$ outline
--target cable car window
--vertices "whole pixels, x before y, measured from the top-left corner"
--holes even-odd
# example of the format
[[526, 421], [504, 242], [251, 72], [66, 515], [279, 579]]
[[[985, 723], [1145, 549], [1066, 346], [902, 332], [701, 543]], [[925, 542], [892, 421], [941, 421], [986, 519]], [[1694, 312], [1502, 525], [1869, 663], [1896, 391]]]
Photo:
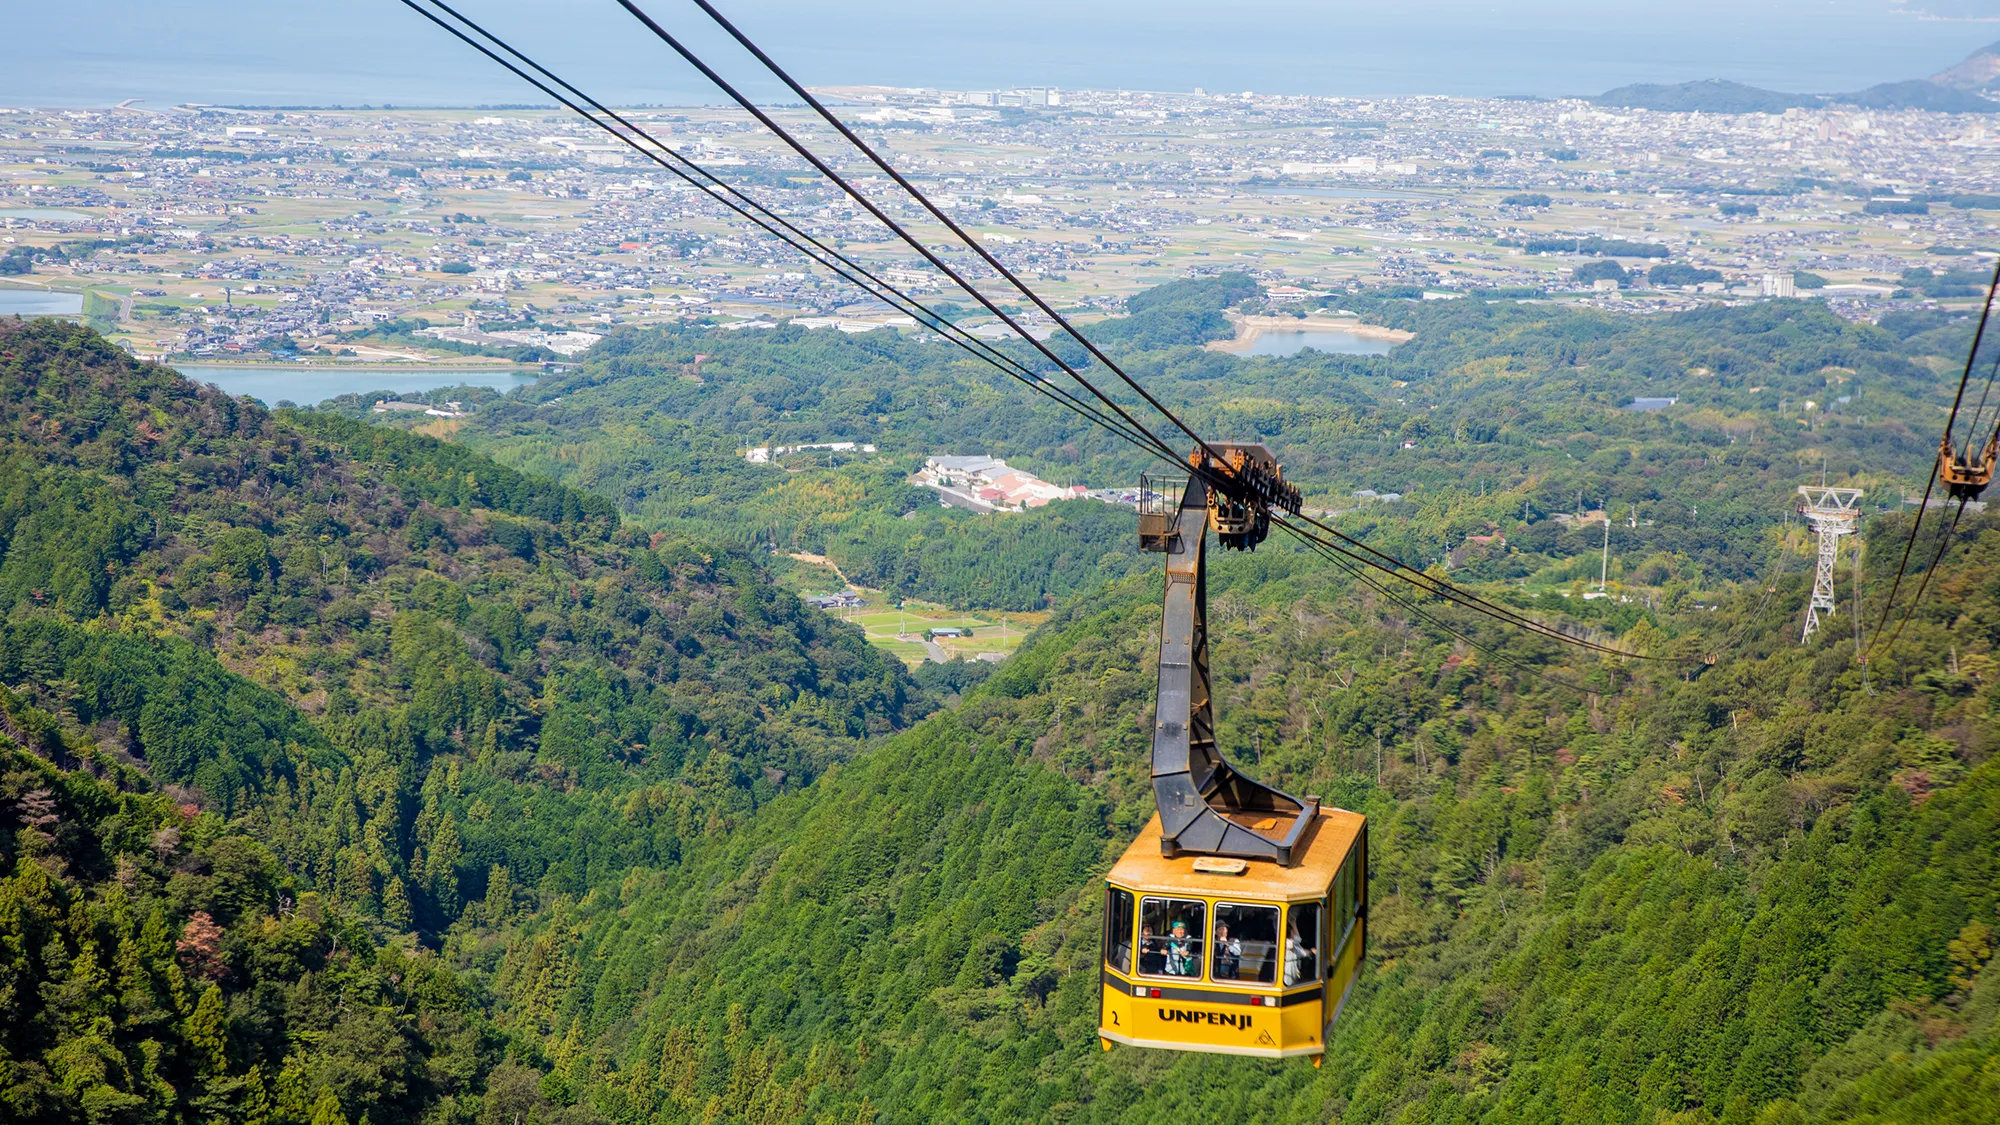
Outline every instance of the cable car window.
[[1286, 987], [1317, 980], [1320, 976], [1320, 961], [1322, 906], [1318, 903], [1295, 904], [1290, 907], [1284, 952], [1283, 982]]
[[1332, 932], [1336, 949], [1347, 933], [1355, 916], [1355, 868], [1351, 861], [1340, 870], [1337, 877], [1334, 907], [1334, 926]]
[[1105, 913], [1105, 961], [1115, 970], [1124, 973], [1131, 972], [1134, 897], [1132, 893], [1113, 887], [1107, 889]]
[[1139, 948], [1139, 973], [1148, 975], [1197, 978], [1201, 977], [1206, 933], [1206, 902], [1148, 897], [1142, 900]]
[[1358, 920], [1365, 893], [1365, 868], [1362, 854], [1358, 851], [1348, 857], [1337, 878], [1330, 935], [1332, 948], [1338, 950], [1347, 938], [1354, 924]]
[[1220, 903], [1216, 906], [1211, 975], [1213, 981], [1268, 984], [1274, 982], [1279, 950], [1278, 937], [1279, 910], [1274, 907]]

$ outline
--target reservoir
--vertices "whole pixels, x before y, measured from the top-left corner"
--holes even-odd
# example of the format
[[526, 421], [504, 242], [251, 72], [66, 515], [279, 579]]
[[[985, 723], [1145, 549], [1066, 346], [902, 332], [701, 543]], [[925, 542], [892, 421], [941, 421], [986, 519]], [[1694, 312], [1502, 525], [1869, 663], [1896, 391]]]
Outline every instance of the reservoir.
[[83, 311], [83, 294], [24, 288], [0, 287], [0, 316], [20, 315], [24, 317], [78, 315]]
[[1247, 356], [1289, 356], [1310, 348], [1329, 353], [1364, 355], [1387, 355], [1398, 341], [1335, 330], [1267, 330], [1259, 331], [1248, 346], [1236, 353]]
[[94, 216], [75, 211], [57, 208], [29, 207], [31, 208], [0, 208], [0, 221], [11, 219], [28, 220], [76, 221], [88, 220]]
[[503, 392], [532, 384], [540, 375], [539, 369], [505, 368], [322, 367], [293, 364], [270, 365], [185, 363], [172, 365], [192, 381], [212, 384], [232, 395], [248, 395], [269, 406], [284, 401], [309, 406], [343, 394], [385, 391], [401, 394], [465, 385], [495, 388]]

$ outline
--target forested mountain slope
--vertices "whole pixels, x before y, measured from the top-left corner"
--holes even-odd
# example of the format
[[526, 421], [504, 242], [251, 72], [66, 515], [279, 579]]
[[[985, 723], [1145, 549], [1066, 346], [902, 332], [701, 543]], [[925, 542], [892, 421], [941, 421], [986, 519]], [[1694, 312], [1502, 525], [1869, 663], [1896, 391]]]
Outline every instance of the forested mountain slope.
[[[1225, 744], [1284, 785], [1374, 816], [1372, 969], [1330, 1041], [1327, 1067], [1097, 1048], [1097, 879], [1151, 809], [1143, 759], [1156, 614], [1149, 580], [1069, 609], [957, 713], [935, 717], [688, 854], [679, 871], [648, 873], [522, 926], [496, 976], [502, 1020], [539, 1029], [567, 1086], [618, 1119], [676, 1121], [1461, 1121], [1679, 1122], [1984, 1121], [2000, 1103], [2000, 972], [1982, 971], [2000, 915], [2000, 775], [1991, 710], [2000, 527], [1968, 531], [1941, 603], [1863, 689], [1843, 640], [1799, 648], [1751, 596], [1709, 621], [1710, 635], [1776, 651], [1703, 666], [1566, 669], [1605, 690], [1586, 697], [1368, 609], [1298, 557], [1278, 554], [1223, 566], [1215, 609]], [[1671, 647], [1648, 621], [1627, 642]]]
[[342, 1096], [378, 1121], [411, 1120], [444, 1107], [478, 1107], [483, 1079], [501, 1060], [502, 1041], [480, 1015], [456, 973], [428, 954], [379, 944], [372, 927], [318, 893], [302, 889], [267, 848], [191, 804], [180, 804], [61, 729], [66, 724], [0, 688], [0, 803], [8, 830], [0, 842], [0, 987], [0, 1119], [23, 1122], [226, 1121], [324, 1123], [344, 1120]]
[[[636, 864], [672, 865], [684, 840], [714, 831], [918, 715], [929, 703], [906, 673], [849, 627], [803, 607], [741, 556], [624, 530], [606, 502], [502, 468], [458, 446], [324, 416], [271, 414], [127, 357], [87, 330], [46, 321], [0, 326], [0, 676], [27, 718], [0, 723], [0, 739], [70, 773], [22, 779], [6, 806], [10, 902], [0, 927], [21, 965], [10, 988], [44, 996], [53, 1021], [8, 1043], [9, 1060], [49, 1076], [36, 1120], [140, 1111], [127, 1104], [214, 1120], [178, 1077], [149, 1088], [155, 1036], [112, 1037], [111, 1026], [192, 1019], [192, 1009], [105, 1016], [118, 1057], [60, 1052], [65, 1027], [96, 1027], [97, 983], [133, 971], [119, 957], [171, 958], [199, 912], [209, 916], [231, 1029], [226, 1059], [192, 1070], [216, 1082], [303, 1065], [323, 1025], [284, 1026], [255, 994], [318, 969], [340, 927], [409, 948], [458, 923], [505, 918], [616, 878]], [[458, 1063], [453, 1081], [382, 1101], [360, 1077], [320, 1075], [300, 1097], [332, 1088], [350, 1115], [380, 1101], [378, 1121], [449, 1109], [446, 1086], [474, 1097], [497, 1055]], [[274, 967], [260, 961], [281, 894], [318, 893], [315, 921]], [[209, 908], [204, 883], [225, 860], [242, 882], [227, 909]], [[477, 1011], [456, 991], [445, 1005], [472, 1019]], [[351, 1047], [366, 1054], [372, 1032], [355, 1031]]]
[[[944, 714], [854, 631], [771, 588], [749, 557], [627, 528], [601, 499], [504, 468], [467, 449], [319, 413], [264, 413], [130, 360], [86, 331], [45, 323], [0, 330], [0, 819], [0, 988], [9, 999], [0, 1113], [32, 1121], [711, 1123], [1209, 1119], [1226, 1122], [1988, 1122], [2000, 1104], [2000, 977], [1989, 966], [2000, 916], [1999, 523], [1969, 514], [1919, 618], [1862, 678], [1843, 627], [1804, 647], [1793, 641], [1804, 573], [1737, 588], [1695, 574], [1642, 601], [1521, 599], [1664, 662], [1584, 660], [1425, 606], [1487, 647], [1469, 646], [1278, 541], [1215, 565], [1210, 605], [1223, 746], [1261, 778], [1373, 816], [1371, 966], [1336, 1029], [1326, 1067], [1099, 1049], [1094, 1031], [1099, 879], [1152, 809], [1146, 762], [1158, 579], [1148, 566], [1070, 598], [1021, 652]], [[1874, 550], [1865, 586], [1879, 598], [1895, 553]], [[1891, 383], [1903, 352], [1868, 336]], [[1894, 516], [1868, 528], [1876, 542], [1902, 534]]]

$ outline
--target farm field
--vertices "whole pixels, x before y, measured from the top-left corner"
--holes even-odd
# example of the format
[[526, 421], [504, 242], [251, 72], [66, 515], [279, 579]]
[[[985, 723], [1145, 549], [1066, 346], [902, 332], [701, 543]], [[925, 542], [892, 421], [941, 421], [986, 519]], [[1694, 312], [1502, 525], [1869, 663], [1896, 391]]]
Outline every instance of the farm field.
[[1046, 613], [966, 613], [927, 603], [907, 601], [897, 609], [882, 595], [870, 593], [864, 606], [838, 613], [841, 617], [861, 625], [868, 639], [913, 667], [936, 656], [922, 640], [925, 630], [943, 627], [971, 629], [971, 638], [937, 640], [936, 645], [948, 659], [959, 657], [969, 660], [995, 653], [1001, 658], [1014, 652], [1026, 634], [1048, 617]]

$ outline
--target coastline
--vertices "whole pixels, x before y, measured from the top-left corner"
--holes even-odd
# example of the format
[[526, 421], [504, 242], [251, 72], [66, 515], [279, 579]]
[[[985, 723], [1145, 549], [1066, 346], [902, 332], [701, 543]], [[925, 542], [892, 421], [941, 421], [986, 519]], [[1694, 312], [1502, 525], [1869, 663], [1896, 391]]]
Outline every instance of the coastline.
[[1360, 338], [1384, 340], [1394, 343], [1404, 342], [1415, 337], [1412, 332], [1362, 322], [1356, 318], [1342, 317], [1308, 316], [1302, 319], [1288, 316], [1253, 316], [1229, 315], [1229, 319], [1236, 328], [1236, 335], [1229, 339], [1210, 342], [1204, 346], [1210, 350], [1234, 353], [1248, 350], [1263, 333], [1272, 331], [1323, 332], [1339, 332]]

